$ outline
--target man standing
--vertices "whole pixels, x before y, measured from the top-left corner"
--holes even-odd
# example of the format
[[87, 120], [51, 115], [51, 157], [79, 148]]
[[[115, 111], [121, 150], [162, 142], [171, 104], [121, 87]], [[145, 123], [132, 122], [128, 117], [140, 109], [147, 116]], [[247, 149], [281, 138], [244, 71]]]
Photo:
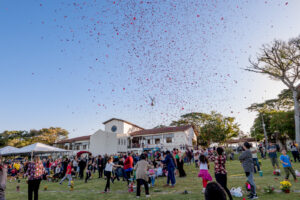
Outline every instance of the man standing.
[[83, 178], [84, 175], [83, 175], [86, 165], [86, 163], [84, 159], [82, 158], [81, 158], [78, 165], [79, 167], [79, 175], [80, 179], [84, 179]]
[[247, 197], [250, 199], [256, 199], [258, 198], [256, 192], [256, 186], [254, 182], [253, 173], [253, 167], [254, 169], [253, 163], [252, 154], [250, 150], [251, 145], [247, 142], [245, 142], [243, 146], [244, 151], [243, 152], [240, 156], [239, 159], [242, 164], [243, 168], [249, 183], [251, 187], [250, 195]]
[[297, 160], [300, 162], [299, 152], [296, 144], [295, 143], [294, 141], [291, 146], [291, 150], [294, 160], [295, 164]]
[[277, 153], [277, 147], [275, 143], [274, 145], [271, 141], [269, 144], [268, 151], [271, 162], [274, 169], [274, 174], [276, 173], [280, 173], [279, 162], [278, 164]]
[[124, 162], [124, 170], [126, 174], [126, 177], [128, 185], [129, 185], [130, 181], [131, 172], [133, 171], [133, 159], [130, 153], [128, 153], [128, 155]]
[[167, 184], [164, 186], [169, 186], [170, 180], [172, 185], [171, 187], [174, 187], [176, 182], [175, 175], [175, 168], [174, 159], [171, 154], [170, 151], [168, 151], [167, 150], [166, 155], [165, 159], [162, 162], [167, 165], [168, 176], [167, 179]]
[[254, 166], [254, 173], [256, 173], [256, 166], [257, 168], [258, 173], [260, 170], [260, 166], [258, 160], [257, 153], [257, 149], [256, 148], [252, 146], [250, 149], [250, 152], [251, 150]]
[[6, 187], [7, 175], [7, 166], [2, 164], [1, 157], [0, 158], [0, 200], [5, 200], [5, 191]]
[[98, 170], [99, 176], [98, 178], [102, 178], [103, 176], [104, 165], [104, 161], [101, 155], [99, 155], [97, 161]]

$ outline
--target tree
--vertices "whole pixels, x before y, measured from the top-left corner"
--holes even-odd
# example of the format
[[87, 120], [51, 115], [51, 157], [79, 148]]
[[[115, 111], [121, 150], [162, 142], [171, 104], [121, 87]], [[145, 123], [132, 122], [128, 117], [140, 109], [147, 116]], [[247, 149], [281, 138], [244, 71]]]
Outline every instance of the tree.
[[[272, 110], [274, 111], [265, 111], [264, 114], [264, 121], [268, 139], [279, 140], [280, 140], [282, 144], [284, 144], [287, 138], [294, 139], [295, 139], [294, 115], [294, 111], [276, 111]], [[264, 138], [264, 133], [262, 125], [262, 119], [259, 114], [254, 121], [254, 123], [252, 127], [251, 128], [251, 136], [256, 138], [260, 140]]]
[[283, 144], [284, 143], [287, 137], [294, 140], [295, 138], [295, 131], [294, 116], [294, 112], [292, 111], [286, 111], [288, 112], [280, 111], [276, 111], [278, 112], [273, 112], [272, 115], [270, 122], [270, 129], [275, 135], [276, 139], [280, 140]]
[[299, 145], [300, 143], [300, 115], [298, 98], [299, 94], [299, 90], [298, 89], [300, 85], [299, 80], [300, 82], [300, 36], [292, 39], [288, 42], [283, 41], [279, 40], [275, 40], [272, 44], [268, 45], [263, 45], [260, 53], [255, 60], [249, 60], [251, 65], [245, 69], [251, 72], [259, 73], [268, 75], [271, 79], [282, 81], [288, 88], [292, 92], [293, 96], [294, 110], [295, 129], [296, 140]]
[[273, 110], [280, 111], [278, 110], [284, 111], [288, 111], [293, 110], [294, 106], [292, 93], [289, 89], [285, 89], [281, 91], [277, 98], [273, 99], [266, 100], [265, 102], [261, 103], [255, 103], [251, 104], [251, 106], [247, 108], [250, 111], [259, 111], [257, 112], [264, 110], [272, 111]]
[[16, 147], [21, 147], [32, 144], [38, 142], [51, 145], [55, 143], [56, 141], [67, 138], [69, 133], [64, 129], [57, 127], [51, 127], [49, 128], [44, 128], [40, 130], [33, 130], [35, 129], [28, 131], [5, 131], [2, 133], [0, 133], [0, 145], [3, 146], [8, 145]]
[[232, 117], [226, 117], [220, 114], [215, 112], [211, 112], [210, 114], [193, 112], [194, 113], [189, 113], [181, 116], [181, 118], [177, 121], [172, 121], [171, 126], [193, 125], [198, 131], [199, 135], [197, 139], [199, 144], [207, 146], [212, 142], [222, 143], [231, 138], [238, 136], [239, 132], [239, 125], [233, 121], [236, 119]]

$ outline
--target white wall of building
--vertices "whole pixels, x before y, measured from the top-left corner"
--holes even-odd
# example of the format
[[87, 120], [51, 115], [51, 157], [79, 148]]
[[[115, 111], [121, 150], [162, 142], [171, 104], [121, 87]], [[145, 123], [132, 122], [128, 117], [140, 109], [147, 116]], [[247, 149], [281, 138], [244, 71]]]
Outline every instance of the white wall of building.
[[141, 130], [141, 129], [137, 127], [130, 124], [124, 123], [124, 133], [127, 134], [137, 131]]
[[122, 134], [118, 134], [117, 137], [118, 138], [117, 141], [117, 152], [127, 152], [128, 150], [128, 139], [127, 135]]
[[90, 141], [90, 152], [94, 155], [114, 154], [116, 154], [118, 151], [118, 142], [117, 133], [102, 131], [103, 130], [99, 130], [92, 135], [91, 134]]
[[105, 131], [108, 132], [112, 132], [111, 128], [114, 126], [118, 127], [117, 128], [116, 132], [114, 133], [123, 134], [124, 132], [124, 122], [117, 120], [113, 120], [105, 124]]
[[193, 145], [193, 140], [196, 141], [197, 141], [197, 137], [195, 133], [193, 128], [192, 127], [190, 128], [189, 129], [185, 131], [187, 135], [188, 139], [188, 145], [191, 146]]

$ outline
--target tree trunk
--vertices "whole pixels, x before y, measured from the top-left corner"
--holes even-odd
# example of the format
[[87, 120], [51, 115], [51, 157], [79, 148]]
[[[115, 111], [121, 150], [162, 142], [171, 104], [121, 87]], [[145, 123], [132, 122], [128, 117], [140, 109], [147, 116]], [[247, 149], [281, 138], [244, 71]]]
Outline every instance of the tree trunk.
[[296, 90], [291, 91], [293, 92], [294, 107], [294, 111], [295, 127], [295, 136], [297, 144], [300, 145], [300, 123], [299, 119], [300, 120], [299, 116], [300, 116], [299, 108], [298, 95], [298, 91]]

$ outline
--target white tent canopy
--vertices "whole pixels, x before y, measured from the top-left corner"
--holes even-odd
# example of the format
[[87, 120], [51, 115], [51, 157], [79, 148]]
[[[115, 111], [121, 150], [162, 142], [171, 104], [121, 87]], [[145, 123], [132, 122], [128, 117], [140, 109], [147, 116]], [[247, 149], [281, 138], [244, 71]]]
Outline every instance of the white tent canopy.
[[35, 143], [21, 148], [16, 150], [9, 153], [3, 154], [1, 155], [17, 155], [21, 154], [38, 153], [56, 153], [67, 152], [69, 151], [64, 149], [58, 148], [41, 143]]
[[20, 149], [11, 146], [7, 146], [0, 149], [0, 155], [9, 154], [17, 151], [18, 150]]

